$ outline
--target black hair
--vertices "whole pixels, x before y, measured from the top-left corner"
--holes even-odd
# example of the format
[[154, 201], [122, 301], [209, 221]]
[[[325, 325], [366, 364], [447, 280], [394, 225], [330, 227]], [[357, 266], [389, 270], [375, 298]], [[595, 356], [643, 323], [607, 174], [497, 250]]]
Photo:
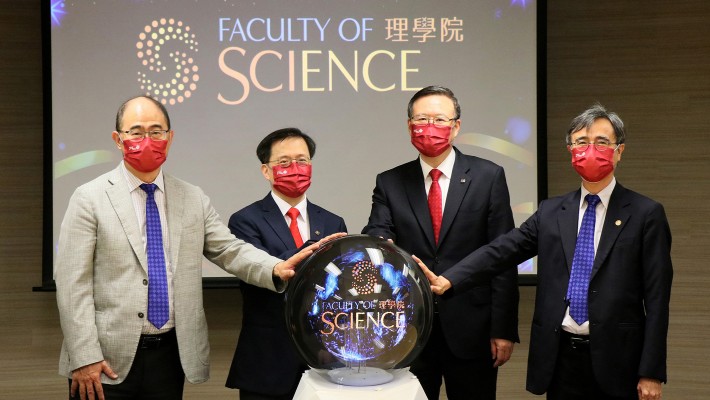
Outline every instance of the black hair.
[[305, 141], [308, 148], [310, 158], [314, 157], [316, 149], [316, 143], [312, 138], [297, 128], [293, 127], [283, 128], [270, 133], [259, 143], [256, 150], [256, 154], [262, 164], [267, 164], [271, 156], [271, 151], [272, 145], [276, 142], [282, 141], [287, 138], [293, 138], [291, 137], [301, 138]]

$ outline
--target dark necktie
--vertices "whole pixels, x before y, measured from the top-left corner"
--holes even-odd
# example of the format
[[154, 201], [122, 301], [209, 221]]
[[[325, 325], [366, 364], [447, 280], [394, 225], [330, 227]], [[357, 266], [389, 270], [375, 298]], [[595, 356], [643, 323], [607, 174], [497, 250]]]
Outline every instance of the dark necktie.
[[434, 234], [435, 243], [438, 244], [441, 225], [442, 217], [442, 195], [438, 180], [443, 173], [437, 169], [431, 169], [430, 174], [432, 182], [429, 192], [428, 199], [428, 204], [431, 217]]
[[152, 323], [155, 327], [159, 329], [165, 325], [169, 318], [169, 310], [168, 289], [160, 218], [157, 205], [155, 201], [154, 194], [157, 187], [155, 184], [141, 184], [139, 187], [147, 193], [146, 208], [146, 226], [148, 269], [149, 286], [148, 289], [148, 321]]
[[578, 325], [580, 325], [589, 320], [588, 313], [588, 291], [590, 278], [595, 257], [594, 240], [596, 217], [595, 209], [601, 199], [596, 195], [588, 194], [585, 198], [588, 204], [583, 216], [576, 243], [568, 289], [567, 298], [570, 303], [570, 315]]
[[297, 218], [300, 213], [296, 208], [292, 207], [286, 213], [291, 219], [289, 227], [290, 231], [292, 235], [297, 248], [299, 248], [303, 245], [303, 241], [299, 229], [298, 230]]

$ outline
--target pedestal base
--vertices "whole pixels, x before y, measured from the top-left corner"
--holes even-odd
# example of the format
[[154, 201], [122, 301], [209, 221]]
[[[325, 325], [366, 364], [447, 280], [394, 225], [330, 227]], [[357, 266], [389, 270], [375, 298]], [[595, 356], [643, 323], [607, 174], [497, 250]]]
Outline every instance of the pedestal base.
[[328, 375], [333, 383], [349, 386], [368, 386], [379, 385], [387, 383], [394, 379], [393, 375], [386, 371], [379, 368], [365, 367], [359, 368], [339, 368], [328, 371]]
[[406, 369], [390, 370], [393, 379], [385, 384], [370, 386], [345, 386], [331, 382], [327, 370], [311, 370], [305, 372], [302, 377], [293, 400], [360, 400], [364, 399], [373, 400], [427, 400], [426, 395], [415, 376]]

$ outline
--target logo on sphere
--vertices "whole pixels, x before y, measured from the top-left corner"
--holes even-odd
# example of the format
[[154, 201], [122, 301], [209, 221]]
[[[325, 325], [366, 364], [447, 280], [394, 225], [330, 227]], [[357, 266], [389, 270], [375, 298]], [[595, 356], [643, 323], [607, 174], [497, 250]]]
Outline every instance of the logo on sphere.
[[136, 44], [138, 58], [143, 68], [138, 73], [138, 80], [141, 89], [148, 95], [156, 99], [165, 105], [170, 104], [182, 103], [192, 96], [197, 87], [199, 67], [195, 63], [195, 56], [198, 51], [198, 45], [195, 34], [191, 32], [191, 28], [183, 23], [172, 18], [163, 18], [154, 20], [138, 35], [139, 39]]

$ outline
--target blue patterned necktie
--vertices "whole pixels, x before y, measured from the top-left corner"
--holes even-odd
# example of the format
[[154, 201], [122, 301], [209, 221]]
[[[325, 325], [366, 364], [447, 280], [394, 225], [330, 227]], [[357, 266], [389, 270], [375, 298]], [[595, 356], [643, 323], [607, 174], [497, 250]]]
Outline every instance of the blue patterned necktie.
[[588, 320], [588, 291], [590, 278], [595, 257], [594, 238], [596, 218], [596, 206], [600, 202], [600, 198], [596, 195], [588, 194], [585, 198], [588, 204], [583, 217], [576, 243], [571, 272], [567, 295], [570, 306], [570, 315], [577, 324], [581, 325]]
[[139, 187], [147, 193], [146, 208], [146, 224], [148, 271], [149, 284], [148, 291], [148, 319], [155, 327], [159, 329], [165, 325], [169, 318], [169, 305], [167, 280], [160, 218], [157, 205], [155, 201], [154, 194], [157, 187], [155, 184], [141, 184]]

